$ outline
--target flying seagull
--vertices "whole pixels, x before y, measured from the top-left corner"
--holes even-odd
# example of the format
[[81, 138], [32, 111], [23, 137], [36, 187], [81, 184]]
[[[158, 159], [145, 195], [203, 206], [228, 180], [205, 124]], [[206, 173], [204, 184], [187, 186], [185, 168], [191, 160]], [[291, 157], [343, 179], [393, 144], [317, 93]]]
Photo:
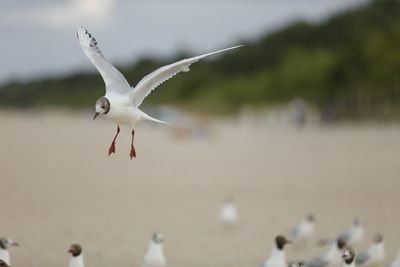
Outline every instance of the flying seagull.
[[157, 119], [151, 117], [139, 109], [144, 99], [159, 85], [181, 72], [188, 72], [190, 65], [205, 57], [240, 47], [241, 45], [224, 49], [182, 60], [176, 62], [159, 68], [141, 79], [135, 87], [131, 87], [128, 82], [120, 72], [106, 60], [98, 47], [95, 39], [85, 28], [80, 27], [77, 32], [77, 36], [84, 53], [98, 70], [105, 83], [106, 95], [97, 99], [95, 106], [95, 114], [93, 119], [100, 115], [112, 120], [117, 124], [117, 132], [108, 151], [108, 156], [115, 152], [115, 142], [120, 130], [119, 125], [127, 125], [132, 127], [132, 136], [130, 158], [136, 157], [136, 152], [134, 146], [134, 127], [136, 123], [143, 120], [147, 120], [159, 123], [166, 123]]

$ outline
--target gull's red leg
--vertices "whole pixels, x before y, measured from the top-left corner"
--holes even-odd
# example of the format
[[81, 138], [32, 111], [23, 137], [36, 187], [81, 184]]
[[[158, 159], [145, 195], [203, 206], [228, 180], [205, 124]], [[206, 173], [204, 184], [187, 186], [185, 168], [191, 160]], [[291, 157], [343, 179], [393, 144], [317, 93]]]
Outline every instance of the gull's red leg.
[[117, 132], [113, 140], [109, 149], [108, 155], [110, 156], [113, 153], [115, 153], [115, 142], [118, 135], [120, 131], [120, 128], [118, 124], [117, 128]]
[[136, 157], [136, 154], [135, 149], [133, 144], [134, 142], [134, 134], [135, 132], [133, 128], [132, 130], [132, 137], [131, 148], [130, 155], [131, 159], [134, 157]]

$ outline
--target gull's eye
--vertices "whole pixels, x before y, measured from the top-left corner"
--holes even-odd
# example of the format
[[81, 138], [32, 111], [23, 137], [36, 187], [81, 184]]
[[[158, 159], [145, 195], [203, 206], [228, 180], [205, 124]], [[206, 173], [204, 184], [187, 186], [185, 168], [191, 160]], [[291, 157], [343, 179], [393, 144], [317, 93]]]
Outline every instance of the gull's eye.
[[103, 105], [100, 107], [103, 109], [105, 109], [105, 106]]

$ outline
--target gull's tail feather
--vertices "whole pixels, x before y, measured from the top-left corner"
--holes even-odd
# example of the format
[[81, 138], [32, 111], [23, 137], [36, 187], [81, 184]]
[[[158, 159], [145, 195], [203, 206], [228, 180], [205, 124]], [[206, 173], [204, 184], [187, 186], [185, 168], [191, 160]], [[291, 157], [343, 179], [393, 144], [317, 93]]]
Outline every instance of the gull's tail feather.
[[147, 120], [158, 123], [165, 124], [169, 125], [169, 123], [162, 121], [152, 117], [147, 114], [143, 112], [142, 111], [142, 115], [145, 120]]

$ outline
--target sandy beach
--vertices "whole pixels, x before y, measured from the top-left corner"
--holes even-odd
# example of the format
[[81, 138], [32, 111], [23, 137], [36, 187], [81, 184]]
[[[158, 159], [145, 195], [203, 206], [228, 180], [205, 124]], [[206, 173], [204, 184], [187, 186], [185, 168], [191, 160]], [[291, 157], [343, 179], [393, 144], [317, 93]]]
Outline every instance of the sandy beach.
[[[0, 111], [0, 119], [2, 123], [0, 134], [1, 150], [0, 222], [1, 234], [16, 240], [22, 246], [11, 249], [12, 262], [15, 267], [42, 267], [67, 266], [69, 257], [67, 251], [71, 243], [78, 242], [83, 246], [86, 266], [106, 267], [113, 266], [127, 267], [140, 266], [151, 234], [155, 229], [165, 234], [165, 252], [169, 266], [258, 266], [269, 254], [273, 237], [279, 233], [285, 233], [308, 212], [314, 213], [318, 221], [316, 239], [332, 236], [348, 226], [356, 216], [367, 222], [366, 241], [355, 249], [358, 250], [368, 245], [375, 232], [384, 233], [388, 263], [400, 247], [400, 217], [397, 206], [400, 202], [400, 125], [370, 124], [355, 125], [313, 126], [298, 129], [294, 127], [257, 127], [241, 125], [233, 121], [213, 120], [214, 137], [209, 140], [175, 140], [167, 126], [144, 124], [136, 128], [136, 147], [138, 158], [129, 160], [130, 131], [123, 127], [117, 142], [116, 154], [108, 157], [107, 152], [117, 126], [104, 120], [92, 121], [90, 115], [57, 111], [33, 113], [27, 112]], [[235, 197], [242, 223], [235, 229], [225, 229], [219, 225], [217, 216], [221, 202], [228, 196]], [[299, 250], [288, 249], [288, 260], [304, 259], [318, 254], [324, 249], [312, 246]]]

